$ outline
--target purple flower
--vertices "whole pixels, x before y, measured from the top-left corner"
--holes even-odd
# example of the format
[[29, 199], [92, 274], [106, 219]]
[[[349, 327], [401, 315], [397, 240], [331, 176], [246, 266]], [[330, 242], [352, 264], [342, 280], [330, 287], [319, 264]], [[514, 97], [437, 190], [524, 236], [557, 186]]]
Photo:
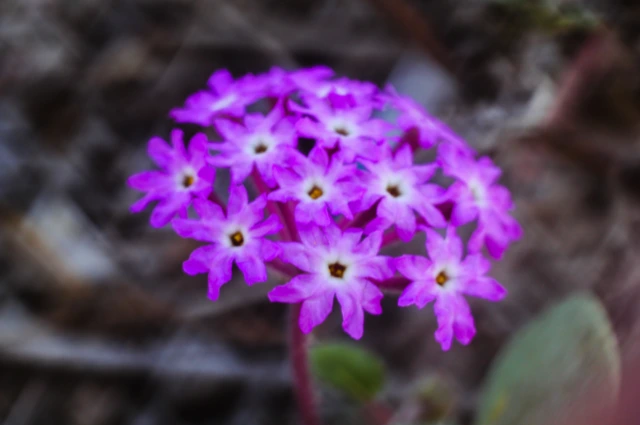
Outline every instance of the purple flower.
[[456, 227], [478, 219], [478, 224], [469, 241], [468, 247], [471, 252], [479, 252], [485, 244], [488, 251], [494, 258], [500, 258], [511, 241], [518, 240], [522, 234], [522, 229], [515, 219], [509, 213], [514, 207], [509, 191], [505, 187], [495, 184], [501, 173], [500, 169], [496, 167], [489, 158], [483, 157], [476, 161], [470, 154], [454, 147], [444, 145], [438, 150], [444, 173], [459, 180], [449, 188], [449, 197], [454, 203], [450, 222]]
[[414, 210], [432, 227], [442, 227], [446, 226], [445, 218], [435, 205], [445, 200], [445, 190], [439, 186], [426, 183], [432, 176], [437, 168], [436, 164], [420, 165], [414, 165], [410, 146], [404, 145], [393, 157], [390, 148], [385, 148], [385, 156], [377, 163], [365, 164], [369, 172], [366, 176], [366, 181], [367, 192], [356, 209], [360, 211], [370, 208], [374, 203], [379, 201], [377, 208], [377, 216], [365, 227], [365, 233], [385, 230], [395, 223], [398, 235], [405, 242], [411, 240], [415, 233], [417, 224]]
[[348, 106], [352, 107], [362, 103], [371, 103], [378, 89], [373, 83], [354, 80], [344, 77], [331, 80], [326, 79], [332, 75], [321, 74], [317, 71], [312, 73], [300, 73], [292, 74], [290, 78], [301, 90], [319, 98], [325, 98], [330, 97], [331, 103], [335, 106]]
[[276, 105], [266, 117], [261, 114], [247, 114], [244, 118], [244, 126], [229, 120], [215, 120], [215, 126], [226, 142], [210, 144], [210, 148], [221, 152], [221, 154], [209, 158], [209, 162], [216, 167], [230, 167], [233, 185], [241, 184], [251, 172], [254, 166], [270, 188], [276, 185], [273, 175], [273, 164], [281, 164], [287, 161], [296, 152], [297, 134], [291, 120], [285, 117], [281, 105]]
[[398, 94], [392, 86], [388, 86], [385, 93], [382, 97], [394, 108], [398, 110], [400, 113], [397, 119], [397, 125], [406, 133], [412, 131], [416, 131], [418, 136], [418, 144], [424, 149], [429, 149], [437, 143], [444, 141], [463, 149], [471, 151], [470, 147], [446, 125], [432, 116], [418, 103], [409, 97]]
[[456, 234], [454, 227], [448, 227], [446, 238], [441, 237], [438, 233], [430, 229], [426, 229], [427, 236], [426, 247], [430, 259], [421, 256], [405, 255], [395, 259], [395, 265], [399, 272], [411, 281], [399, 298], [398, 305], [403, 307], [415, 304], [419, 309], [435, 299], [434, 310], [438, 323], [438, 328], [434, 336], [444, 351], [449, 350], [454, 337], [465, 346], [470, 342], [475, 334], [474, 320], [468, 304], [464, 297], [466, 295], [483, 298], [492, 301], [498, 301], [506, 297], [506, 290], [494, 279], [484, 275], [489, 271], [490, 263], [479, 254], [471, 254], [462, 259], [462, 242]]
[[315, 120], [308, 117], [303, 117], [297, 122], [296, 127], [301, 135], [316, 139], [318, 144], [324, 148], [333, 149], [338, 145], [344, 161], [350, 163], [359, 158], [376, 161], [380, 153], [380, 147], [387, 133], [393, 126], [382, 120], [371, 118], [373, 104], [367, 103], [351, 108], [333, 108], [328, 101], [314, 96], [301, 96], [307, 106], [304, 108], [292, 102], [290, 104], [291, 109], [300, 113], [313, 116]]
[[308, 333], [317, 325], [323, 322], [332, 310], [334, 294], [341, 305], [344, 329], [353, 339], [360, 339], [363, 333], [364, 319], [364, 311], [374, 314], [380, 314], [382, 293], [369, 279], [382, 280], [393, 276], [392, 262], [390, 258], [378, 255], [382, 237], [381, 233], [375, 233], [361, 241], [362, 230], [350, 229], [343, 232], [334, 224], [324, 228], [313, 226], [300, 228], [301, 243], [293, 242], [281, 243], [283, 261], [294, 265], [307, 273], [298, 275], [284, 285], [274, 288], [269, 294], [269, 299], [274, 302], [293, 303], [302, 302], [299, 324], [302, 331]]
[[226, 216], [219, 205], [204, 199], [194, 200], [193, 206], [202, 220], [176, 219], [172, 222], [174, 229], [181, 237], [189, 238], [212, 243], [194, 250], [188, 260], [184, 262], [183, 269], [187, 274], [192, 275], [208, 272], [208, 295], [211, 300], [217, 300], [221, 286], [232, 278], [232, 265], [234, 261], [242, 272], [248, 285], [267, 280], [267, 271], [264, 263], [272, 260], [279, 255], [280, 249], [276, 243], [264, 237], [277, 232], [282, 228], [277, 217], [272, 215], [263, 221], [264, 211], [266, 204], [266, 196], [261, 196], [248, 204], [247, 191], [243, 186], [236, 186], [231, 189], [228, 202], [228, 210]]
[[157, 171], [146, 171], [131, 176], [128, 180], [128, 185], [136, 190], [147, 192], [144, 197], [131, 206], [131, 211], [135, 213], [142, 211], [150, 201], [159, 201], [151, 214], [150, 222], [153, 227], [161, 227], [165, 225], [177, 214], [186, 215], [187, 209], [193, 198], [200, 197], [205, 198], [211, 193], [215, 172], [213, 168], [207, 165], [205, 159], [207, 155], [207, 137], [203, 134], [197, 134], [191, 140], [187, 151], [183, 142], [183, 132], [179, 130], [172, 130], [171, 135], [172, 148], [163, 139], [156, 137], [150, 139], [148, 146], [148, 154], [161, 169]]
[[209, 78], [208, 83], [209, 89], [197, 92], [186, 99], [184, 107], [178, 108], [174, 108], [170, 113], [170, 117], [177, 122], [183, 123], [193, 123], [205, 126], [210, 126], [213, 118], [225, 115], [234, 116], [241, 116], [245, 111], [245, 107], [263, 96], [253, 90], [245, 88], [241, 81], [234, 81], [232, 76], [228, 71], [223, 69], [216, 72]]
[[283, 202], [292, 201], [298, 201], [294, 212], [296, 222], [304, 224], [309, 223], [315, 223], [320, 226], [328, 226], [332, 221], [330, 213], [336, 215], [341, 214], [350, 219], [354, 218], [348, 203], [355, 200], [364, 195], [365, 189], [358, 180], [353, 178], [356, 166], [348, 166], [343, 164], [338, 155], [334, 155], [331, 161], [325, 149], [316, 146], [311, 151], [308, 158], [292, 159], [288, 164], [290, 169], [274, 166], [274, 175], [280, 189], [274, 191], [269, 194], [269, 200]]

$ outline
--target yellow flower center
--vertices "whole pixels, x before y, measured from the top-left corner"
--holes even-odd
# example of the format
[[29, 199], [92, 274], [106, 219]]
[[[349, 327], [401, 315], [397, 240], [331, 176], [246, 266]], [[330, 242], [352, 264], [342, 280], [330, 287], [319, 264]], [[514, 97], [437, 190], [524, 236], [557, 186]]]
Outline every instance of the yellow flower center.
[[445, 284], [449, 279], [448, 275], [443, 271], [441, 271], [436, 277], [435, 282], [440, 286], [444, 286]]
[[343, 278], [344, 274], [346, 270], [346, 266], [343, 265], [337, 262], [334, 263], [330, 264], [329, 263], [328, 268], [331, 275], [332, 276], [338, 278]]
[[240, 231], [236, 231], [236, 232], [229, 236], [232, 244], [234, 247], [238, 247], [242, 246], [244, 242], [244, 238], [242, 233]]
[[310, 197], [315, 200], [316, 199], [320, 198], [323, 194], [323, 192], [321, 188], [315, 185], [314, 185], [308, 193], [309, 197]]
[[184, 188], [188, 188], [194, 183], [195, 179], [196, 178], [192, 175], [188, 174], [189, 175], [185, 175], [183, 178], [182, 184]]
[[392, 196], [396, 198], [400, 196], [401, 196], [402, 192], [400, 190], [397, 185], [388, 185], [386, 189], [388, 193]]

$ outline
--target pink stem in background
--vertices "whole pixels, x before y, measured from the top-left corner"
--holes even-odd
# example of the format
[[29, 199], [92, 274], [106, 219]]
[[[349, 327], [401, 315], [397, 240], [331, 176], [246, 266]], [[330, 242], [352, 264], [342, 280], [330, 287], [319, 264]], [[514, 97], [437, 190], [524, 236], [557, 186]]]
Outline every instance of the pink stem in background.
[[376, 217], [377, 212], [377, 208], [378, 202], [376, 202], [371, 208], [356, 215], [353, 220], [349, 221], [350, 220], [342, 219], [339, 223], [338, 221], [338, 226], [343, 230], [353, 227], [360, 227], [364, 228], [367, 223]]
[[[302, 333], [299, 324], [300, 314], [302, 303], [290, 305], [290, 317], [289, 330], [290, 334], [289, 347], [294, 393], [297, 400], [298, 408], [301, 419], [303, 425], [320, 425], [315, 402], [313, 386], [308, 364], [308, 355], [306, 335]], [[300, 241], [295, 221], [292, 202], [285, 204], [278, 204], [278, 214], [281, 218], [284, 226], [284, 241]], [[295, 267], [282, 263], [279, 259], [267, 264], [274, 269], [292, 278], [298, 274]], [[254, 178], [259, 185], [262, 180], [259, 175]]]
[[308, 356], [306, 336], [300, 329], [299, 324], [299, 320], [301, 308], [301, 304], [292, 304], [290, 312], [290, 339], [289, 344], [290, 354], [290, 358], [292, 365], [294, 392], [297, 400], [301, 421], [303, 425], [318, 425], [320, 424], [316, 408], [313, 389], [313, 385], [308, 366]]
[[289, 264], [283, 263], [280, 259], [276, 259], [266, 264], [268, 267], [285, 276], [291, 278], [299, 274], [298, 270], [293, 266]]
[[395, 292], [401, 292], [409, 285], [411, 281], [404, 277], [394, 277], [381, 281], [374, 281], [372, 282], [382, 290], [385, 290]]
[[397, 242], [401, 242], [401, 240], [398, 235], [397, 231], [395, 229], [390, 232], [386, 232], [383, 236], [382, 242], [381, 244], [381, 248], [385, 247], [389, 245]]
[[[255, 166], [252, 170], [251, 175], [252, 181], [258, 192], [266, 195], [271, 191], [260, 175]], [[267, 201], [267, 208], [271, 214], [277, 215], [280, 219], [280, 220], [284, 225], [285, 217], [282, 208], [278, 202]], [[289, 228], [285, 225], [281, 232], [281, 240], [292, 240], [292, 235], [288, 232], [290, 232]]]

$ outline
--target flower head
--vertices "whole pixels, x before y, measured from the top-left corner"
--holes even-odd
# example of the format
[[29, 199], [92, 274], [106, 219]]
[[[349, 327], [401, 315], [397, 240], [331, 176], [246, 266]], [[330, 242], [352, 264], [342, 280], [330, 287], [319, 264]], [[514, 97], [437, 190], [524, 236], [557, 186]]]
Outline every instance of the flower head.
[[276, 105], [266, 117], [261, 114], [247, 114], [244, 118], [244, 126], [230, 120], [220, 119], [215, 121], [216, 127], [224, 139], [224, 143], [211, 143], [210, 148], [221, 152], [220, 154], [209, 158], [209, 162], [216, 167], [230, 167], [233, 185], [241, 184], [251, 172], [254, 165], [268, 186], [272, 187], [276, 185], [273, 175], [273, 166], [287, 161], [296, 153], [297, 139], [297, 134], [290, 118], [284, 118], [284, 112], [280, 105]]
[[478, 225], [469, 242], [469, 249], [475, 252], [480, 251], [485, 244], [492, 257], [500, 258], [511, 241], [519, 239], [522, 234], [522, 229], [515, 219], [510, 215], [510, 211], [514, 208], [509, 191], [502, 186], [495, 184], [501, 173], [500, 169], [495, 166], [489, 158], [483, 157], [476, 161], [469, 153], [451, 146], [442, 146], [439, 151], [444, 173], [458, 179], [449, 189], [449, 196], [454, 203], [451, 218], [451, 222], [455, 227], [478, 219]]
[[437, 232], [427, 229], [426, 248], [430, 259], [421, 256], [405, 255], [395, 259], [395, 265], [399, 272], [411, 281], [402, 294], [398, 302], [399, 306], [415, 305], [420, 309], [435, 299], [434, 310], [439, 325], [435, 337], [445, 351], [449, 349], [454, 337], [464, 345], [469, 344], [475, 334], [474, 320], [464, 295], [479, 297], [492, 301], [500, 301], [506, 294], [506, 290], [494, 279], [485, 275], [490, 267], [490, 262], [478, 254], [471, 254], [462, 259], [462, 244], [453, 227], [448, 227], [446, 238], [441, 237]]
[[158, 201], [150, 219], [151, 226], [160, 227], [165, 225], [177, 214], [186, 215], [187, 209], [193, 198], [206, 197], [211, 193], [215, 170], [206, 164], [207, 140], [205, 134], [197, 134], [191, 140], [186, 150], [183, 140], [183, 132], [179, 130], [173, 130], [171, 134], [171, 147], [162, 139], [155, 137], [149, 140], [148, 153], [161, 170], [141, 172], [132, 176], [128, 179], [128, 186], [147, 193], [144, 197], [131, 206], [131, 212], [141, 212], [151, 201]]
[[240, 81], [234, 81], [232, 75], [226, 70], [219, 70], [208, 79], [208, 90], [199, 91], [187, 98], [183, 107], [175, 108], [170, 112], [170, 117], [181, 123], [193, 123], [205, 126], [211, 125], [213, 118], [223, 116], [241, 116], [245, 111], [245, 107], [254, 102], [261, 96], [254, 90], [247, 87]]
[[367, 164], [366, 184], [367, 192], [357, 209], [362, 210], [367, 209], [377, 202], [377, 217], [366, 226], [365, 232], [382, 231], [395, 224], [400, 238], [404, 241], [408, 241], [414, 236], [417, 225], [415, 211], [432, 227], [444, 227], [446, 222], [442, 214], [435, 205], [444, 200], [444, 189], [434, 184], [425, 183], [432, 177], [437, 167], [435, 164], [421, 165], [414, 165], [410, 146], [405, 145], [393, 156], [389, 148], [385, 149], [385, 154], [379, 162]]
[[282, 202], [297, 201], [294, 214], [296, 222], [303, 224], [310, 223], [315, 223], [321, 226], [328, 226], [332, 221], [330, 214], [341, 214], [350, 219], [354, 218], [348, 203], [357, 199], [364, 194], [365, 189], [359, 181], [352, 177], [356, 166], [344, 165], [337, 154], [330, 160], [326, 150], [320, 147], [314, 147], [307, 158], [290, 159], [289, 168], [275, 167], [274, 176], [280, 188], [269, 194], [269, 199]]
[[390, 124], [382, 120], [371, 118], [373, 104], [367, 103], [353, 107], [344, 107], [338, 108], [333, 106], [325, 99], [321, 99], [314, 96], [302, 96], [307, 108], [301, 107], [294, 103], [290, 103], [291, 109], [303, 114], [307, 114], [315, 118], [303, 117], [297, 122], [296, 127], [302, 136], [316, 139], [318, 145], [330, 149], [339, 147], [343, 160], [348, 163], [354, 162], [356, 158], [374, 161], [378, 159], [380, 152], [380, 147], [384, 140], [387, 132], [392, 128]]
[[234, 186], [230, 192], [226, 216], [219, 205], [204, 199], [195, 200], [193, 205], [201, 220], [175, 219], [172, 223], [175, 230], [180, 236], [212, 243], [194, 250], [183, 266], [184, 271], [190, 275], [208, 272], [209, 298], [214, 300], [218, 298], [221, 286], [232, 278], [232, 265], [234, 261], [242, 272], [247, 284], [267, 281], [266, 263], [277, 257], [280, 251], [278, 244], [264, 237], [278, 232], [282, 227], [276, 215], [263, 220], [266, 198], [264, 194], [249, 204], [246, 189], [242, 186]]
[[355, 339], [362, 338], [364, 322], [364, 311], [374, 314], [381, 314], [380, 302], [384, 294], [369, 279], [382, 280], [390, 277], [393, 273], [392, 265], [389, 258], [378, 255], [381, 242], [381, 233], [374, 233], [362, 241], [362, 230], [350, 229], [343, 232], [334, 224], [323, 228], [316, 226], [305, 227], [300, 229], [301, 242], [281, 242], [282, 251], [281, 258], [286, 262], [294, 265], [306, 273], [295, 277], [284, 285], [274, 288], [269, 294], [269, 299], [274, 302], [293, 303], [302, 302], [299, 324], [302, 331], [308, 333], [317, 325], [323, 322], [332, 310], [335, 295], [341, 305], [344, 330]]

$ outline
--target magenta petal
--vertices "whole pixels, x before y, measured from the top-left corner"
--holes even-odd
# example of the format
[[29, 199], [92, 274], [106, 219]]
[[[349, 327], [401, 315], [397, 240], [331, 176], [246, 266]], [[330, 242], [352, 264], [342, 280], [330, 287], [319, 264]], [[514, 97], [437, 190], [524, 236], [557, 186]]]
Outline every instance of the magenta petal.
[[270, 215], [267, 219], [252, 227], [251, 230], [252, 235], [256, 237], [265, 237], [263, 236], [274, 234], [280, 231], [283, 227], [278, 216], [274, 215]]
[[422, 282], [416, 282], [414, 281], [407, 286], [403, 291], [398, 300], [398, 306], [405, 307], [416, 304], [417, 297], [418, 297], [421, 291], [422, 286]]
[[382, 232], [378, 231], [372, 233], [361, 242], [353, 252], [367, 256], [372, 256], [376, 255], [379, 251], [382, 243]]
[[158, 203], [153, 212], [150, 219], [150, 222], [153, 227], [159, 228], [164, 226], [170, 222], [173, 217], [177, 214], [179, 210], [189, 204], [190, 198], [190, 194], [183, 192], [178, 192], [169, 197], [164, 199]]
[[397, 211], [398, 215], [397, 216], [396, 227], [398, 235], [402, 241], [409, 242], [413, 237], [415, 233], [416, 229], [416, 220], [415, 215], [411, 208], [406, 207], [404, 208], [398, 208]]
[[331, 223], [331, 218], [328, 213], [325, 203], [319, 202], [299, 202], [295, 208], [295, 218], [298, 223], [309, 223], [313, 222], [322, 227], [327, 226]]
[[228, 202], [228, 209], [227, 216], [229, 217], [238, 214], [243, 208], [247, 206], [248, 200], [248, 195], [245, 187], [241, 185], [231, 187]]
[[192, 202], [194, 208], [199, 216], [204, 219], [205, 218], [208, 220], [224, 220], [224, 213], [221, 207], [217, 204], [211, 201], [203, 199], [194, 199]]
[[477, 218], [478, 214], [478, 210], [476, 205], [472, 202], [459, 202], [454, 205], [451, 215], [451, 223], [455, 226], [460, 226], [470, 222]]
[[[247, 131], [245, 127], [235, 122], [228, 119], [215, 119], [214, 124], [215, 128], [226, 141], [233, 142], [239, 136], [241, 137], [247, 134]], [[212, 145], [212, 147], [214, 150], [216, 145]]]
[[480, 277], [475, 279], [471, 279], [465, 283], [461, 290], [465, 294], [493, 301], [501, 301], [507, 294], [507, 290], [494, 279], [490, 277]]
[[138, 213], [142, 211], [149, 203], [157, 200], [162, 198], [162, 195], [155, 193], [149, 193], [142, 198], [131, 205], [130, 210], [133, 213]]
[[213, 89], [218, 95], [227, 91], [233, 83], [233, 78], [230, 72], [225, 69], [221, 69], [212, 74], [209, 79], [207, 83], [209, 87]]
[[382, 232], [389, 228], [393, 223], [386, 218], [380, 217], [376, 217], [366, 225], [364, 230], [367, 235], [374, 232]]
[[453, 328], [453, 332], [455, 337], [461, 344], [468, 345], [475, 335], [476, 331], [473, 317], [468, 304], [462, 297], [456, 297], [456, 313]]
[[382, 313], [381, 301], [383, 297], [383, 294], [377, 286], [367, 281], [363, 281], [364, 288], [362, 294], [362, 306], [364, 310], [371, 314], [378, 315]]
[[231, 180], [234, 185], [241, 185], [246, 179], [250, 175], [254, 165], [254, 163], [250, 161], [235, 161], [231, 167]]
[[292, 264], [302, 270], [312, 272], [313, 268], [312, 259], [305, 246], [305, 245], [295, 242], [280, 242], [279, 245], [281, 249], [280, 258], [287, 263]]
[[306, 274], [303, 274], [296, 276], [287, 283], [276, 287], [269, 292], [268, 297], [271, 302], [294, 303], [300, 302], [314, 295], [321, 287], [318, 283], [315, 276]]
[[306, 299], [302, 304], [300, 312], [299, 323], [300, 328], [304, 333], [308, 333], [316, 326], [325, 321], [326, 317], [330, 314], [333, 306], [334, 293], [331, 291], [324, 291], [311, 298]]
[[243, 274], [246, 282], [248, 285], [252, 285], [253, 283], [264, 282], [267, 280], [267, 270], [264, 261], [254, 256], [246, 255], [236, 258], [236, 263]]
[[425, 278], [425, 271], [431, 266], [431, 262], [425, 257], [413, 255], [403, 255], [394, 259], [394, 264], [397, 270], [404, 276], [412, 280], [421, 280]]
[[339, 302], [341, 306], [343, 320], [342, 324], [344, 331], [354, 339], [358, 340], [363, 336], [364, 320], [364, 311], [361, 304], [359, 302], [348, 290], [343, 290], [336, 293]]
[[413, 162], [413, 155], [412, 150], [410, 145], [406, 144], [396, 152], [395, 157], [393, 162], [401, 168], [407, 168], [412, 166]]
[[169, 188], [174, 182], [172, 176], [158, 171], [145, 171], [131, 176], [127, 181], [127, 184], [134, 189], [142, 191], [161, 190]]
[[435, 337], [440, 344], [443, 351], [447, 351], [450, 349], [453, 339], [453, 327], [456, 310], [456, 304], [455, 295], [446, 295], [448, 296], [441, 295], [436, 301], [434, 305], [434, 312], [436, 316], [438, 324], [438, 329], [436, 330]]
[[309, 154], [309, 160], [316, 166], [322, 169], [326, 169], [329, 164], [329, 157], [326, 151], [322, 148], [316, 145]]
[[277, 242], [272, 241], [267, 239], [262, 239], [260, 245], [260, 254], [264, 261], [272, 261], [281, 254], [281, 249]]
[[392, 277], [394, 273], [392, 260], [390, 257], [380, 256], [373, 256], [357, 263], [358, 264], [359, 276], [366, 277], [376, 280], [383, 280]]
[[201, 221], [184, 219], [174, 219], [172, 222], [172, 226], [178, 235], [184, 238], [194, 239], [200, 241], [214, 242], [214, 234], [210, 225], [205, 224]]
[[147, 150], [148, 154], [156, 164], [160, 167], [164, 169], [168, 169], [173, 161], [173, 153], [170, 147], [167, 142], [162, 139], [158, 137], [154, 137], [149, 140]]
[[206, 272], [210, 270], [215, 259], [225, 257], [225, 253], [221, 250], [219, 246], [213, 245], [207, 245], [198, 248], [192, 252], [188, 260], [183, 263], [184, 272], [190, 275], [194, 275]]
[[277, 181], [282, 191], [296, 186], [300, 183], [302, 179], [296, 174], [292, 171], [288, 169], [281, 167], [278, 165], [274, 165], [273, 171], [275, 180]]

